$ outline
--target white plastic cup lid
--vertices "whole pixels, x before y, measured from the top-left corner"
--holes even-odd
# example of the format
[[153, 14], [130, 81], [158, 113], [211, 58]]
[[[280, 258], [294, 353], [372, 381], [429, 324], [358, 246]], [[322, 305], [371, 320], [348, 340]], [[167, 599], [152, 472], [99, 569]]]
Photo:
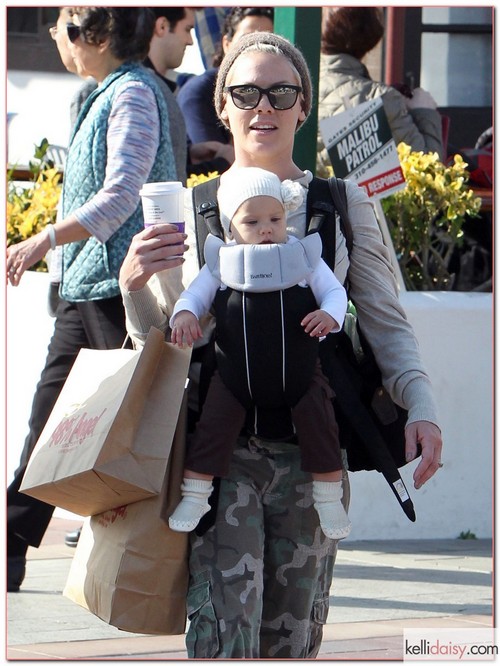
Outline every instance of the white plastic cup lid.
[[182, 183], [177, 181], [167, 181], [163, 182], [159, 182], [145, 183], [139, 193], [142, 196], [148, 196], [161, 195], [175, 193], [182, 191], [184, 189]]

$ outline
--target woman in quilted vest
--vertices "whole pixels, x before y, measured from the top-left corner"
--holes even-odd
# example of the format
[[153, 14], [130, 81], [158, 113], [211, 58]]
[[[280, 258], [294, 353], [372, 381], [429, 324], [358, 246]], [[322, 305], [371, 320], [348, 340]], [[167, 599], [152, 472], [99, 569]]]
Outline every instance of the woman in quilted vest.
[[[333, 569], [338, 541], [323, 534], [314, 505], [311, 474], [300, 469], [300, 450], [293, 438], [260, 439], [247, 430], [241, 432], [232, 454], [229, 473], [220, 480], [218, 496], [191, 537], [187, 648], [189, 658], [250, 659], [301, 659], [317, 657], [328, 612]], [[399, 302], [397, 287], [387, 249], [384, 245], [370, 200], [355, 183], [345, 182], [354, 246], [349, 254], [337, 219], [335, 274], [342, 285], [347, 278], [360, 323], [381, 368], [385, 386], [395, 401], [409, 410], [405, 434], [406, 460], [416, 459], [418, 442], [423, 452], [413, 474], [414, 487], [419, 488], [440, 468], [442, 444], [432, 389], [420, 357], [414, 333]], [[214, 100], [218, 116], [233, 135], [236, 162], [220, 178], [221, 186], [239, 167], [259, 167], [301, 184], [306, 195], [314, 176], [293, 162], [294, 137], [310, 113], [312, 104], [311, 81], [303, 55], [289, 41], [272, 33], [259, 32], [243, 36], [226, 55], [219, 69]], [[172, 293], [177, 288], [179, 260], [170, 259], [178, 252], [178, 236], [171, 225], [158, 225], [140, 233], [134, 240], [122, 267], [120, 278], [131, 334], [140, 345], [152, 324], [167, 329], [173, 306]], [[188, 201], [185, 222], [190, 235], [182, 273], [187, 286], [198, 269], [193, 213]], [[287, 232], [301, 239], [307, 234], [306, 200], [287, 219]], [[344, 469], [342, 501], [347, 508], [349, 501], [348, 476]], [[210, 335], [209, 322], [202, 322], [203, 344]], [[193, 352], [196, 361], [201, 347]]]
[[8, 490], [8, 590], [17, 592], [24, 578], [26, 554], [29, 544], [38, 548], [54, 508], [18, 492], [27, 462], [81, 347], [107, 349], [121, 347], [126, 337], [125, 314], [118, 282], [119, 270], [132, 238], [144, 226], [139, 191], [145, 181], [176, 180], [165, 100], [153, 75], [140, 64], [149, 50], [155, 19], [151, 10], [138, 8], [75, 7], [63, 29], [79, 76], [94, 78], [99, 85], [82, 106], [72, 133], [65, 169], [59, 220], [33, 237], [7, 248], [7, 275], [12, 286], [18, 285], [24, 272], [57, 246], [62, 246], [62, 269], [54, 332], [33, 403], [28, 435], [14, 480]]

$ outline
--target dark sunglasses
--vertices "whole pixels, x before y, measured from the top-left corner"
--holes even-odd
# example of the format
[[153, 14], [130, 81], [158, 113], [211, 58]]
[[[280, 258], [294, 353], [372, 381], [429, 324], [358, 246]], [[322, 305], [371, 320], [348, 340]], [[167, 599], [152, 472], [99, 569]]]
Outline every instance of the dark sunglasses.
[[272, 107], [277, 110], [287, 110], [291, 108], [295, 105], [299, 94], [303, 89], [299, 86], [284, 84], [277, 84], [265, 89], [255, 85], [246, 84], [246, 85], [229, 86], [224, 88], [224, 92], [229, 92], [233, 102], [237, 108], [247, 110], [254, 109], [259, 103], [264, 93], [266, 95]]
[[66, 25], [68, 37], [71, 43], [73, 43], [80, 37], [81, 33], [81, 27], [71, 23], [67, 23], [67, 25]]

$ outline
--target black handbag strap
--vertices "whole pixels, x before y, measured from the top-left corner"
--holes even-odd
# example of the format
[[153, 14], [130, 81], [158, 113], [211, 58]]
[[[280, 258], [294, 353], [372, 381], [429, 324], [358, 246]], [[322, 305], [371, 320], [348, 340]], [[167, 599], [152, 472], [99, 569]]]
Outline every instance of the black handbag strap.
[[336, 212], [339, 216], [340, 229], [345, 239], [349, 256], [353, 246], [353, 236], [348, 211], [347, 194], [345, 180], [332, 177], [327, 180], [319, 178], [313, 178], [309, 185], [309, 190], [307, 204], [307, 218], [309, 222], [307, 234], [319, 232], [322, 239], [323, 247], [322, 257], [332, 270], [334, 270], [336, 258]]
[[353, 234], [348, 212], [346, 185], [344, 180], [339, 178], [331, 177], [328, 181], [331, 196], [340, 218], [341, 229], [346, 241], [347, 250], [349, 255], [351, 253], [353, 245]]
[[[412, 521], [416, 520], [414, 506], [399, 472], [397, 465], [353, 383], [347, 364], [342, 361], [342, 354], [338, 351], [339, 340], [345, 333], [341, 332], [337, 336], [323, 341], [321, 357], [323, 367], [336, 394], [336, 402], [359, 439], [376, 469], [384, 476], [406, 515]], [[312, 215], [308, 233], [317, 231], [321, 234], [324, 248], [323, 257], [333, 271], [335, 264], [336, 245], [335, 238], [336, 220], [329, 207], [325, 208], [324, 203], [330, 197], [339, 216], [340, 228], [345, 240], [349, 256], [353, 247], [353, 233], [348, 211], [346, 184], [343, 179], [332, 177], [326, 180], [314, 177], [309, 186], [308, 210]], [[365, 340], [365, 349], [372, 353]], [[360, 337], [364, 339], [360, 330]]]
[[414, 506], [394, 460], [385, 442], [377, 428], [370, 414], [360, 398], [359, 393], [353, 383], [348, 364], [335, 347], [334, 338], [327, 339], [322, 344], [320, 355], [323, 368], [335, 393], [336, 403], [347, 419], [351, 427], [356, 433], [368, 456], [372, 461], [376, 470], [383, 474], [406, 515], [413, 523], [416, 519]]

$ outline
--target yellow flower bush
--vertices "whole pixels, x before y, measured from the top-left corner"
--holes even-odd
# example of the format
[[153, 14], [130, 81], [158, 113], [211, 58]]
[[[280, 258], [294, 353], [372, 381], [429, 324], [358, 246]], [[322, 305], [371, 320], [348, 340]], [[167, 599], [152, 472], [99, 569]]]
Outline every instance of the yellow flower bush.
[[466, 217], [477, 217], [481, 206], [481, 201], [468, 186], [469, 175], [466, 164], [460, 155], [455, 155], [452, 164], [446, 165], [440, 161], [437, 153], [412, 152], [410, 147], [403, 142], [398, 145], [399, 158], [406, 181], [406, 187], [381, 201], [407, 288], [414, 290], [444, 290], [452, 288], [453, 278], [448, 269], [453, 251], [462, 244], [463, 228]]
[[187, 179], [187, 187], [192, 188], [202, 183], [217, 177], [220, 174], [216, 171], [205, 174], [191, 174]]
[[[7, 175], [7, 199], [6, 203], [7, 223], [7, 247], [26, 239], [38, 233], [49, 223], [54, 223], [56, 219], [56, 211], [61, 191], [61, 174], [46, 157], [48, 142], [44, 139], [40, 145], [35, 147], [34, 159], [30, 163], [31, 180], [25, 185], [17, 183], [13, 180], [13, 169]], [[34, 266], [31, 270], [42, 271], [47, 271], [47, 263], [43, 260]]]

